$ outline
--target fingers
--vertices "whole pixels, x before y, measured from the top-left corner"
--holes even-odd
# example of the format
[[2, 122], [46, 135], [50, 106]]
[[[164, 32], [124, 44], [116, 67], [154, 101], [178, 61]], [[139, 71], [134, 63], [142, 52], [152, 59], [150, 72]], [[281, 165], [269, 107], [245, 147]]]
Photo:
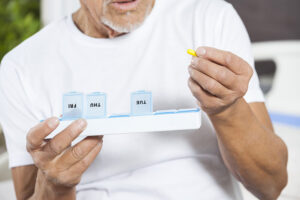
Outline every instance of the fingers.
[[224, 67], [214, 63], [208, 60], [204, 59], [200, 57], [193, 57], [191, 65], [193, 68], [199, 71], [216, 80], [223, 85], [228, 88], [232, 89], [234, 85], [235, 80], [237, 75], [236, 75], [231, 71], [228, 69]]
[[200, 101], [198, 102], [214, 102], [220, 100], [216, 97], [211, 95], [205, 91], [191, 78], [188, 81], [188, 85], [194, 97]]
[[[80, 180], [77, 177], [79, 177], [79, 175], [81, 176], [88, 168], [95, 159], [99, 153], [102, 147], [103, 143], [101, 142], [102, 143], [97, 143], [93, 148], [83, 159], [79, 161], [68, 169], [69, 170], [65, 170], [62, 174], [62, 177], [64, 177], [64, 181], [68, 182], [70, 185], [70, 183], [75, 185], [79, 183]], [[73, 176], [76, 175], [78, 176], [76, 177]]]
[[189, 87], [192, 92], [193, 96], [198, 100], [203, 111], [204, 110], [205, 112], [209, 112], [209, 110], [214, 110], [214, 106], [215, 107], [219, 106], [218, 103], [222, 104], [221, 103], [220, 99], [216, 97], [211, 95], [205, 91], [191, 78], [188, 81], [188, 83]]
[[66, 148], [70, 146], [73, 140], [77, 138], [85, 129], [87, 125], [87, 124], [86, 120], [82, 119], [79, 119], [71, 123], [66, 129], [65, 129], [48, 142], [45, 148], [45, 150], [49, 152], [54, 156], [58, 155], [63, 152]]
[[217, 49], [209, 47], [199, 47], [196, 52], [198, 56], [209, 60], [219, 64], [226, 67], [236, 74], [245, 74], [252, 70], [248, 63], [239, 57], [235, 55], [230, 52]]
[[40, 148], [41, 146], [44, 142], [45, 137], [47, 136], [56, 129], [59, 124], [59, 119], [56, 117], [52, 117], [40, 123], [31, 129], [29, 131], [27, 135], [27, 150], [30, 151]]
[[57, 167], [62, 170], [65, 170], [79, 161], [85, 158], [95, 147], [96, 146], [100, 144], [98, 143], [102, 143], [102, 136], [90, 136], [81, 141], [71, 148], [68, 149], [57, 161]]
[[222, 85], [219, 82], [203, 73], [196, 70], [192, 67], [189, 67], [189, 72], [191, 77], [194, 82], [198, 84], [198, 87], [200, 87], [206, 91], [215, 96], [221, 98], [225, 97], [226, 95], [230, 93], [230, 91]]
[[206, 113], [211, 114], [219, 113], [234, 103], [239, 98], [243, 97], [247, 91], [249, 82], [253, 73], [252, 67], [245, 61], [241, 58], [229, 52], [207, 47], [199, 47], [196, 52], [197, 56], [193, 57], [191, 65], [189, 67], [190, 78], [189, 82], [189, 86], [194, 96], [199, 102], [201, 107]]

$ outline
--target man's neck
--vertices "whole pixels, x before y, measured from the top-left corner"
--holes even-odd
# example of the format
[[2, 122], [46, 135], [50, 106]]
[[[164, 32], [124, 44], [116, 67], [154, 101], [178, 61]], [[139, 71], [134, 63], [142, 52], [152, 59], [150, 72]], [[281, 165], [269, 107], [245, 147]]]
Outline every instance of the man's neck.
[[90, 14], [86, 8], [82, 7], [79, 10], [74, 13], [73, 12], [72, 18], [75, 24], [80, 31], [87, 35], [91, 37], [98, 38], [114, 38], [123, 34], [124, 33], [119, 33], [111, 29], [111, 28], [107, 26], [102, 23], [97, 23]]

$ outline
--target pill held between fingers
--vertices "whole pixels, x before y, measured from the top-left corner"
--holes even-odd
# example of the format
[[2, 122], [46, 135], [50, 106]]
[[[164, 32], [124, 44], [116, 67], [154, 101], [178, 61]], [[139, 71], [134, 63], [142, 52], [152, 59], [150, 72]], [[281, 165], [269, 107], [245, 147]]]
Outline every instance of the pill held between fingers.
[[188, 49], [187, 52], [189, 54], [196, 57], [197, 56], [196, 52], [192, 49]]

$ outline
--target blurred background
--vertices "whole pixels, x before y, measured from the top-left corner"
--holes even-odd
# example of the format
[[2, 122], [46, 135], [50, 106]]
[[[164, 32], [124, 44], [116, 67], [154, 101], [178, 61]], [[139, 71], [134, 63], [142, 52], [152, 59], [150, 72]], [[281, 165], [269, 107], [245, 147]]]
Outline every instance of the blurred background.
[[[237, 10], [244, 22], [248, 30], [253, 46], [254, 55], [256, 62], [255, 66], [259, 76], [261, 85], [266, 97], [266, 103], [270, 113], [276, 132], [287, 144], [289, 151], [289, 161], [288, 165], [289, 181], [287, 186], [282, 193], [279, 200], [300, 200], [300, 93], [300, 0], [228, 0]], [[5, 54], [14, 47], [46, 25], [76, 10], [79, 6], [79, 0], [0, 0], [0, 61]], [[8, 160], [3, 135], [0, 127], [0, 200], [6, 200], [15, 199], [14, 191], [8, 166]], [[244, 200], [255, 200], [256, 198], [244, 189], [243, 190]]]

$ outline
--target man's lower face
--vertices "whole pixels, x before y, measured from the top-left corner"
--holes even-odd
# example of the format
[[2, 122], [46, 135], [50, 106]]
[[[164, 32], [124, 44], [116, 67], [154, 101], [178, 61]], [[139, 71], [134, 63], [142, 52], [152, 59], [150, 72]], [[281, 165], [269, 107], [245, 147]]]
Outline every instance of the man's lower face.
[[103, 23], [119, 33], [124, 33], [131, 32], [142, 24], [145, 19], [150, 13], [156, 0], [102, 0], [102, 12], [100, 16], [100, 19]]

